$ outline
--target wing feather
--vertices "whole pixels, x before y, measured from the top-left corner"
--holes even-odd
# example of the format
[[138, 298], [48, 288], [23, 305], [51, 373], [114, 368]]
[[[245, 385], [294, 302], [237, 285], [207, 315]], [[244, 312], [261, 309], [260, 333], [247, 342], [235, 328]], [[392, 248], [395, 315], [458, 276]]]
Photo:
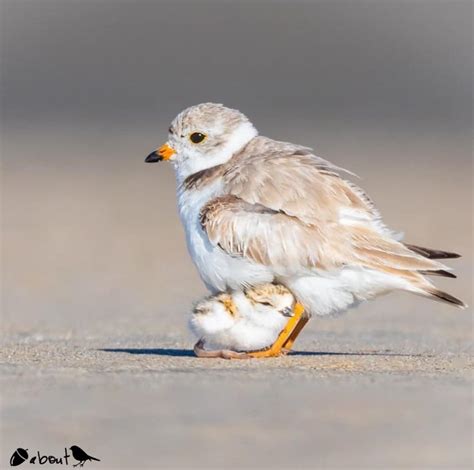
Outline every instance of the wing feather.
[[347, 265], [355, 265], [389, 272], [393, 271], [410, 272], [442, 270], [446, 267], [413, 251], [393, 238], [393, 233], [382, 223], [380, 215], [369, 197], [359, 188], [341, 177], [338, 172], [339, 168], [314, 155], [307, 148], [274, 141], [263, 137], [257, 137], [244, 149], [244, 153], [231, 160], [224, 174], [224, 196], [213, 199], [201, 211], [201, 223], [211, 242], [233, 256], [242, 256], [260, 264], [269, 265], [287, 272], [309, 268], [328, 270]]

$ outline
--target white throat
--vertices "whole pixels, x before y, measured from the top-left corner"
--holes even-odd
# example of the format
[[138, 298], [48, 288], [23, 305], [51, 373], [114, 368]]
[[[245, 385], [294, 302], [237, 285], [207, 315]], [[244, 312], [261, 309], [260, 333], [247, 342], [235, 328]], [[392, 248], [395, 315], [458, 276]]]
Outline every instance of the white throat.
[[197, 172], [225, 163], [237, 152], [250, 142], [253, 138], [257, 136], [258, 132], [251, 122], [247, 121], [242, 123], [232, 134], [226, 143], [220, 148], [218, 152], [205, 158], [197, 158], [193, 155], [187, 156], [179, 160], [174, 163], [178, 185], [182, 183], [188, 176]]

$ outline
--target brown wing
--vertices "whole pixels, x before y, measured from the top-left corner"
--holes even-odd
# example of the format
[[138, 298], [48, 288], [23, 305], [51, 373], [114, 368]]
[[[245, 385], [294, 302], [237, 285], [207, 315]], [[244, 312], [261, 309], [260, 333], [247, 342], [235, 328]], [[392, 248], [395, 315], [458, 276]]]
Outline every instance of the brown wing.
[[383, 225], [378, 212], [371, 201], [362, 190], [340, 177], [335, 166], [326, 161], [311, 154], [309, 149], [258, 137], [238, 157], [231, 161], [224, 173], [224, 185], [227, 195], [213, 200], [203, 208], [201, 222], [211, 241], [233, 256], [244, 256], [255, 262], [276, 267], [329, 269], [346, 265], [359, 265], [382, 270], [437, 271], [446, 268], [439, 263], [419, 255], [391, 237], [391, 232]]
[[314, 268], [328, 270], [344, 266], [361, 266], [404, 277], [412, 284], [432, 296], [432, 285], [422, 274], [446, 275], [446, 266], [395, 240], [392, 233], [383, 223], [379, 214], [372, 202], [361, 189], [340, 177], [337, 167], [311, 154], [308, 149], [259, 137], [253, 141], [223, 169], [224, 191], [226, 195], [210, 201], [202, 210], [201, 223], [211, 242], [233, 256], [241, 256], [257, 263], [271, 266], [283, 275]]
[[257, 203], [251, 204], [233, 195], [229, 195], [213, 199], [201, 211], [201, 225], [212, 243], [233, 256], [241, 256], [260, 264], [271, 266], [282, 272], [297, 272], [304, 268], [317, 268], [326, 270], [347, 265], [358, 265], [389, 272], [398, 271], [427, 271], [441, 269], [437, 263], [415, 254], [396, 241], [382, 238], [379, 234], [361, 227], [345, 227], [327, 222], [320, 227], [316, 225], [304, 223], [298, 218], [269, 208]]
[[260, 264], [276, 266], [301, 268], [301, 266], [315, 266], [318, 262], [318, 248], [317, 229], [301, 222], [297, 219], [259, 204], [251, 204], [233, 195], [229, 195], [214, 199], [204, 207], [201, 213], [201, 224], [211, 242], [233, 256], [242, 256]]
[[358, 216], [369, 219], [377, 219], [379, 215], [369, 198], [361, 190], [339, 176], [340, 168], [323, 159], [312, 154], [310, 149], [261, 137], [257, 137], [244, 150], [245, 154], [231, 161], [225, 175], [226, 191], [250, 203], [256, 203], [297, 218], [306, 223], [318, 224], [324, 221], [338, 221], [340, 208], [348, 208], [360, 213]]

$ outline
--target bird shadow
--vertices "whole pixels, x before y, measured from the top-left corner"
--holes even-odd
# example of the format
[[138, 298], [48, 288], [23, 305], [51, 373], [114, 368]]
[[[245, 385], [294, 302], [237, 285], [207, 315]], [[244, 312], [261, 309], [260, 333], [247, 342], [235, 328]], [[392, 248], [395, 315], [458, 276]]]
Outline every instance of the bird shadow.
[[361, 357], [366, 356], [399, 357], [430, 357], [430, 355], [420, 354], [399, 353], [387, 351], [372, 351], [350, 352], [340, 352], [318, 351], [292, 351], [287, 354], [293, 356], [359, 356]]
[[118, 353], [125, 353], [137, 355], [154, 355], [161, 356], [184, 357], [195, 357], [193, 350], [170, 348], [104, 348], [98, 350], [103, 352]]
[[[173, 348], [105, 348], [97, 350], [99, 351], [113, 353], [126, 353], [136, 355], [151, 355], [177, 357], [196, 357], [192, 350]], [[287, 356], [369, 356], [381, 356], [404, 357], [428, 357], [423, 354], [414, 354], [398, 353], [389, 351], [343, 352], [319, 351], [290, 351]]]

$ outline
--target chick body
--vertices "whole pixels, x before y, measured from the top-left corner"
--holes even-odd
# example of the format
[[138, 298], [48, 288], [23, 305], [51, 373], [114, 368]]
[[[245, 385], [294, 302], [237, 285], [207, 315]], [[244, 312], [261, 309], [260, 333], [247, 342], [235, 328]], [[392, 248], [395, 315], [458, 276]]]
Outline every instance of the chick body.
[[250, 351], [267, 348], [274, 342], [288, 321], [288, 317], [292, 315], [295, 298], [285, 286], [271, 284], [266, 284], [242, 291], [235, 291], [205, 298], [195, 306], [190, 321], [190, 328], [196, 336], [202, 340], [208, 349], [229, 349], [235, 351]]

